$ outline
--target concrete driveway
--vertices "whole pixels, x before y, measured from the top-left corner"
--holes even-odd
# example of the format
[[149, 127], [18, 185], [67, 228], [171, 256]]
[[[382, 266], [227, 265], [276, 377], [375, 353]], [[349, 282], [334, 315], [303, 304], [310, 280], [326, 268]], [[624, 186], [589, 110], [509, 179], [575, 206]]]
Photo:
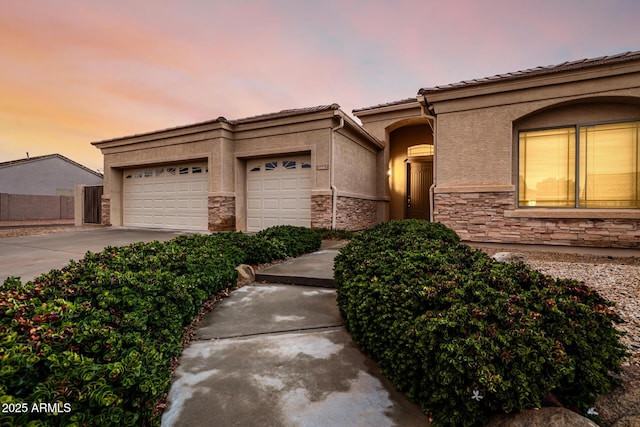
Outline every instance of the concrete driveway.
[[70, 259], [77, 260], [82, 259], [87, 251], [98, 252], [107, 246], [121, 246], [140, 241], [148, 242], [153, 240], [164, 241], [170, 240], [178, 235], [184, 233], [176, 231], [134, 229], [115, 227], [107, 227], [89, 230], [6, 238], [0, 238], [0, 284], [7, 278], [13, 276], [19, 276], [24, 283], [53, 269], [59, 269], [68, 263]]

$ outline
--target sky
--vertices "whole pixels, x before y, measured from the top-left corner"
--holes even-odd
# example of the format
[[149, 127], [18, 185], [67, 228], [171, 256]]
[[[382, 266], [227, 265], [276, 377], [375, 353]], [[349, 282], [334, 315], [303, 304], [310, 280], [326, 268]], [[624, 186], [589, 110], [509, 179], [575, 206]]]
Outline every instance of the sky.
[[58, 153], [95, 170], [103, 167], [102, 153], [91, 142], [211, 120], [221, 116], [234, 119], [283, 110], [337, 103], [346, 111], [416, 96], [418, 89], [569, 61], [640, 50], [640, 2], [636, 0], [135, 0], [0, 0], [0, 162], [35, 156]]

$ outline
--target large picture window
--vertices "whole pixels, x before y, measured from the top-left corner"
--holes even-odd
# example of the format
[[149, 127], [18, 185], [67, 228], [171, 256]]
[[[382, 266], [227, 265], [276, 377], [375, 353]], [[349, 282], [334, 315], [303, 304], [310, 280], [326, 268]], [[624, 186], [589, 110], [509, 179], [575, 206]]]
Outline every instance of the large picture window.
[[640, 156], [638, 147], [640, 136], [640, 121], [606, 124], [584, 125], [550, 129], [525, 131], [519, 132], [519, 207], [570, 207], [593, 208], [640, 208], [640, 184], [639, 180]]

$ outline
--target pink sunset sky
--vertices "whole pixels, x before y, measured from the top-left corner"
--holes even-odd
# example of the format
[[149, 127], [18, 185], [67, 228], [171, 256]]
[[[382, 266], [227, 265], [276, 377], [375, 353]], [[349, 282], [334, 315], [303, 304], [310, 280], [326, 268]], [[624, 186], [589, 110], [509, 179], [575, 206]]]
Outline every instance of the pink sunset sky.
[[338, 103], [344, 111], [415, 96], [420, 88], [579, 59], [640, 50], [640, 3], [636, 0], [444, 0], [135, 0], [131, 1], [73, 0], [0, 0], [0, 162], [57, 152], [93, 169], [102, 168], [102, 155], [90, 142], [214, 119], [221, 116], [233, 119], [292, 108]]

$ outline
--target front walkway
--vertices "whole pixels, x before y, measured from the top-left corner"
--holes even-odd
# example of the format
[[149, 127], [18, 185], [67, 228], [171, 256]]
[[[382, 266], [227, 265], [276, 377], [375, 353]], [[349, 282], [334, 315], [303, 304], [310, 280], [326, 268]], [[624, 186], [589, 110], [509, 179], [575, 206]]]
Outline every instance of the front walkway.
[[[162, 427], [185, 426], [302, 426], [307, 427], [354, 426], [427, 426], [429, 421], [419, 408], [405, 399], [380, 373], [377, 364], [362, 354], [342, 325], [342, 319], [337, 307], [335, 289], [312, 286], [256, 283], [236, 290], [202, 320], [194, 340], [182, 353], [169, 395], [167, 408], [162, 419]], [[335, 249], [326, 249], [270, 268], [280, 276], [293, 277], [289, 273], [314, 259], [314, 273], [305, 275], [315, 279], [331, 277]]]

